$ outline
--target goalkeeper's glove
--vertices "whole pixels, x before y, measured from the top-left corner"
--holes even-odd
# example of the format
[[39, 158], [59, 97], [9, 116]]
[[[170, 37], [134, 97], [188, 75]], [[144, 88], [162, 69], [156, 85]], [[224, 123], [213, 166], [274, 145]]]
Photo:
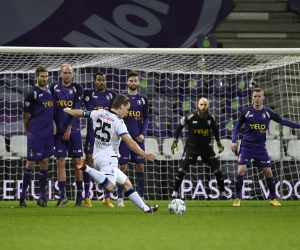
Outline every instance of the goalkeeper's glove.
[[219, 153], [222, 153], [224, 151], [224, 147], [220, 141], [218, 141], [217, 144], [218, 150], [219, 148]]
[[172, 154], [175, 154], [175, 150], [178, 151], [178, 147], [177, 143], [178, 145], [178, 140], [176, 139], [175, 138], [172, 144], [171, 149]]

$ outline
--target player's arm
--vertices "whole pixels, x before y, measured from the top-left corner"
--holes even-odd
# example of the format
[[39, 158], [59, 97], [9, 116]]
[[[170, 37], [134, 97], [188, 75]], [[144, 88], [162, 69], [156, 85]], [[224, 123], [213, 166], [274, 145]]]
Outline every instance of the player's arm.
[[[178, 150], [178, 139], [182, 130], [189, 122], [188, 116], [184, 116], [186, 117], [182, 117], [174, 133], [174, 139], [172, 144], [171, 149], [172, 154], [174, 154], [176, 149], [177, 152]], [[189, 116], [190, 118], [190, 115]]]
[[30, 119], [30, 115], [31, 107], [33, 103], [34, 99], [34, 91], [31, 91], [27, 93], [24, 99], [24, 101], [23, 112], [22, 117], [24, 128], [26, 135], [28, 135], [29, 123]]
[[300, 129], [300, 124], [297, 123], [284, 118], [279, 115], [274, 111], [269, 111], [270, 115], [271, 115], [271, 119], [280, 124], [286, 126], [293, 128], [295, 128]]
[[68, 108], [64, 108], [64, 112], [73, 117], [78, 118], [91, 118], [89, 117], [84, 117], [84, 114], [82, 113], [87, 112], [92, 112], [90, 111], [84, 111], [80, 109], [74, 109]]
[[145, 103], [143, 107], [143, 121], [142, 128], [140, 134], [136, 139], [138, 142], [142, 142], [144, 139], [145, 134], [146, 136], [146, 131], [148, 127], [149, 121], [149, 107], [148, 100], [149, 99], [145, 98], [144, 97]]
[[133, 140], [129, 134], [124, 134], [120, 136], [124, 142], [128, 145], [129, 148], [137, 154], [143, 157], [148, 160], [152, 161], [155, 160], [156, 156], [157, 155], [152, 154], [148, 154], [140, 148], [138, 144]]
[[29, 125], [30, 114], [27, 112], [23, 112], [22, 116], [24, 128], [26, 135], [28, 135], [28, 131]]
[[214, 116], [212, 114], [211, 118], [212, 116], [211, 122], [211, 126], [215, 139], [216, 140], [219, 151], [219, 153], [222, 153], [224, 151], [224, 147], [220, 141], [219, 128], [219, 126], [216, 121]]
[[246, 119], [243, 113], [243, 111], [240, 116], [236, 125], [235, 124], [232, 140], [231, 150], [235, 153], [236, 153], [237, 147], [237, 141], [239, 132], [243, 124], [245, 123]]

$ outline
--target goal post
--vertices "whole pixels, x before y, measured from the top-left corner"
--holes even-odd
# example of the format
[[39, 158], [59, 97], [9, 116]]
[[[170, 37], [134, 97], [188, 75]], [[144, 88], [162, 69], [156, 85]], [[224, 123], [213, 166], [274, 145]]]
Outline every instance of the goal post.
[[[221, 139], [225, 146], [225, 151], [219, 155], [215, 144], [215, 150], [220, 160], [220, 164], [225, 177], [226, 189], [230, 198], [234, 198], [234, 178], [236, 170], [237, 156], [230, 151], [232, 131], [242, 108], [251, 104], [251, 89], [256, 86], [264, 89], [266, 96], [265, 105], [273, 109], [279, 114], [288, 119], [299, 122], [300, 90], [300, 49], [233, 49], [129, 48], [96, 48], [0, 47], [0, 130], [4, 145], [0, 145], [0, 171], [1, 200], [13, 200], [19, 197], [26, 154], [12, 148], [13, 137], [18, 139], [19, 145], [26, 147], [20, 136], [25, 135], [21, 117], [24, 96], [35, 83], [34, 73], [37, 66], [43, 66], [49, 69], [49, 84], [58, 81], [61, 64], [70, 62], [75, 72], [74, 81], [86, 88], [93, 88], [93, 74], [100, 71], [105, 73], [107, 80], [107, 88], [123, 94], [126, 90], [126, 76], [129, 71], [134, 70], [140, 72], [140, 85], [139, 90], [148, 96], [149, 102], [150, 119], [146, 139], [146, 151], [156, 153], [158, 157], [154, 163], [148, 161], [145, 166], [146, 178], [146, 199], [156, 200], [167, 199], [172, 189], [188, 131], [182, 130], [179, 152], [172, 156], [170, 150], [173, 130], [175, 130], [180, 118], [194, 109], [199, 98], [204, 97], [208, 98], [211, 112], [216, 116], [219, 122]], [[300, 131], [287, 128], [272, 122], [267, 135], [267, 145], [272, 163], [272, 169], [277, 183], [276, 190], [278, 196], [283, 199], [300, 199], [299, 162]], [[199, 160], [198, 163], [190, 168], [182, 185], [181, 194], [183, 199], [218, 199], [218, 192], [215, 179], [209, 168]], [[261, 170], [254, 166], [248, 168], [243, 191], [243, 199], [267, 199], [268, 193]], [[56, 170], [55, 159], [50, 160], [48, 196], [49, 200], [57, 198]], [[74, 174], [72, 164], [68, 161], [67, 167], [68, 199], [74, 199]], [[30, 199], [35, 198], [38, 191], [38, 173], [37, 168], [31, 185], [28, 191]], [[93, 198], [101, 199], [103, 195], [102, 189], [94, 183], [91, 192]], [[127, 174], [135, 185], [135, 168], [130, 163]], [[82, 134], [84, 139], [86, 122], [82, 120]], [[112, 198], [116, 198], [115, 192]]]

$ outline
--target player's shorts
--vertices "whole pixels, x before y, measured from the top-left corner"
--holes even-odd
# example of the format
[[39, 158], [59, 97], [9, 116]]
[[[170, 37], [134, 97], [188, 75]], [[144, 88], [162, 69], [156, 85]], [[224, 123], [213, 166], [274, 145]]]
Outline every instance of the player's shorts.
[[109, 156], [105, 157], [98, 157], [94, 159], [94, 165], [95, 169], [101, 172], [106, 175], [109, 180], [115, 185], [117, 183], [121, 185], [123, 185], [125, 182], [127, 178], [127, 177], [118, 167], [118, 158], [116, 157]]
[[187, 148], [183, 154], [180, 165], [180, 169], [185, 170], [183, 171], [188, 171], [190, 165], [197, 163], [198, 157], [199, 155], [201, 158], [202, 162], [207, 164], [212, 167], [212, 166], [216, 167], [211, 160], [212, 158], [215, 159], [216, 157], [216, 155], [212, 147], [211, 146], [207, 146], [207, 147], [202, 149], [202, 150], [195, 152], [197, 151], [190, 150]]
[[29, 136], [27, 139], [27, 160], [31, 161], [40, 160], [44, 158], [48, 158], [54, 155], [56, 155], [56, 152], [54, 144], [54, 135], [43, 136], [39, 135], [35, 135], [33, 136]]
[[238, 165], [245, 165], [249, 166], [251, 162], [252, 158], [255, 162], [257, 167], [271, 167], [271, 162], [268, 153], [266, 149], [262, 147], [261, 150], [257, 151], [254, 151], [248, 150], [242, 147], [240, 150], [238, 160]]
[[[126, 164], [130, 161], [132, 163], [141, 163], [145, 164], [146, 163], [146, 159], [143, 157], [137, 154], [130, 149], [125, 142], [121, 140], [119, 148], [119, 152], [121, 156], [120, 156], [119, 160], [119, 164], [122, 165]], [[140, 143], [137, 143], [142, 150], [145, 150], [145, 143], [144, 141]]]
[[95, 137], [93, 136], [87, 136], [86, 139], [84, 147], [84, 150], [85, 154], [93, 154], [94, 147]]
[[63, 157], [79, 158], [83, 156], [82, 147], [82, 138], [80, 133], [71, 133], [70, 137], [71, 138], [67, 141], [63, 139], [63, 135], [55, 135], [54, 140], [55, 138], [55, 145], [57, 153], [56, 152], [56, 157]]

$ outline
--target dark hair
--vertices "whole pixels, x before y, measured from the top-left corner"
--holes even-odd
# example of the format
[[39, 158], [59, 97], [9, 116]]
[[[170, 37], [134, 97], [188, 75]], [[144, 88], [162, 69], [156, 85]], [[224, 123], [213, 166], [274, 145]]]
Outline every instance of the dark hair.
[[139, 75], [139, 73], [134, 71], [130, 71], [127, 75], [127, 81], [130, 77], [134, 77], [134, 76], [138, 77]]
[[104, 76], [106, 75], [102, 72], [98, 72], [94, 74], [94, 82], [96, 80], [98, 75], [106, 77]]
[[130, 99], [126, 96], [122, 94], [118, 94], [114, 99], [114, 100], [112, 104], [112, 108], [117, 109], [120, 107], [121, 107], [122, 103], [125, 107], [129, 102], [130, 104]]
[[36, 68], [35, 75], [38, 76], [40, 76], [38, 75], [42, 72], [48, 72], [47, 68], [40, 66]]

